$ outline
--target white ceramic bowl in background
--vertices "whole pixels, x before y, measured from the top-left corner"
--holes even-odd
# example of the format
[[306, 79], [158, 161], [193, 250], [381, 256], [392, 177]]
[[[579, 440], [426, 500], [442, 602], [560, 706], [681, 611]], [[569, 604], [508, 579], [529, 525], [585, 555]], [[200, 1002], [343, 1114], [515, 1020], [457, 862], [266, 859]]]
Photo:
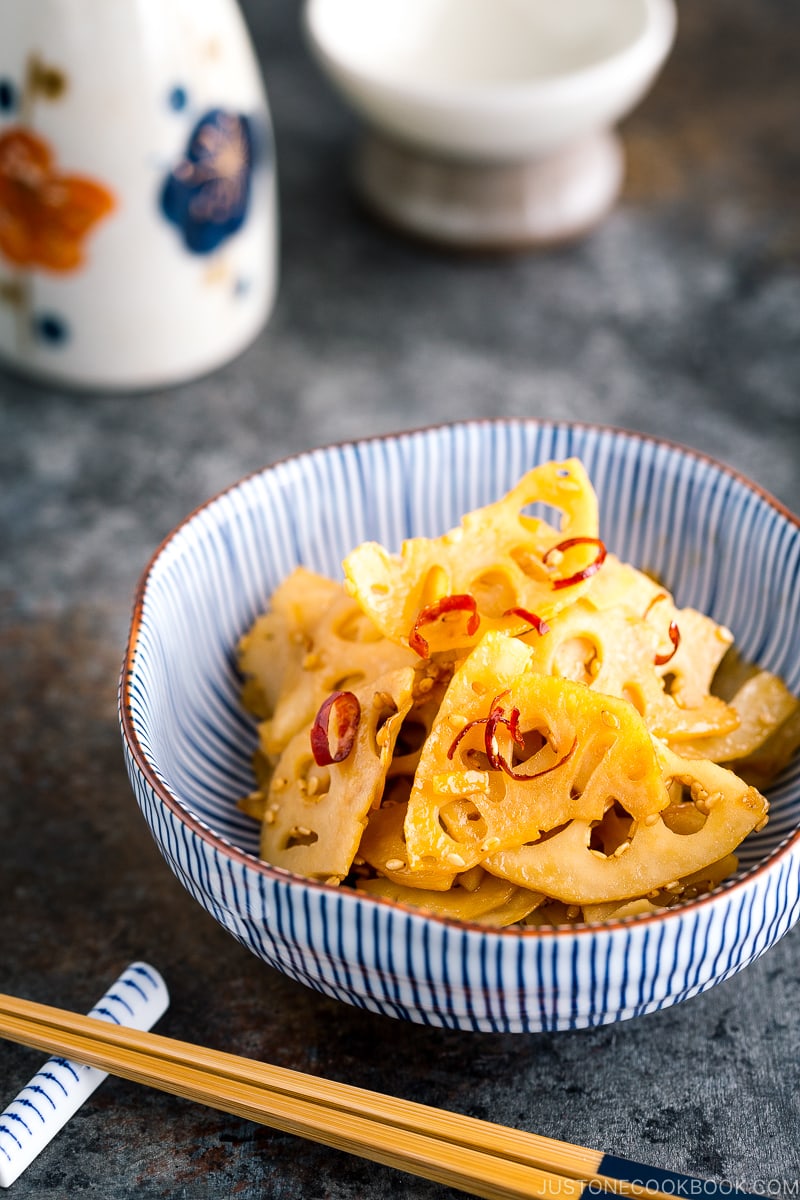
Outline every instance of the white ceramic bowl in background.
[[[673, 0], [527, 0], [412, 0], [391, 6], [368, 0], [306, 0], [305, 25], [312, 51], [328, 77], [368, 126], [367, 163], [358, 165], [355, 178], [367, 200], [391, 221], [440, 240], [488, 242], [550, 240], [589, 225], [608, 207], [619, 189], [622, 158], [611, 128], [641, 99], [669, 52], [677, 26]], [[443, 213], [447, 196], [452, 209], [477, 208], [471, 223]], [[488, 208], [500, 208], [505, 196], [504, 229], [498, 212], [490, 222]], [[501, 170], [493, 188], [491, 167]]]
[[595, 926], [495, 930], [449, 921], [349, 890], [315, 883], [258, 861], [258, 826], [237, 809], [236, 800], [251, 789], [255, 726], [240, 706], [234, 647], [279, 583], [297, 563], [340, 578], [342, 558], [363, 539], [376, 539], [396, 550], [406, 536], [438, 534], [457, 524], [463, 512], [496, 499], [536, 462], [575, 455], [583, 460], [599, 496], [602, 535], [611, 551], [662, 576], [683, 605], [695, 605], [732, 629], [744, 655], [783, 675], [791, 690], [800, 691], [800, 523], [755, 485], [697, 453], [632, 433], [555, 423], [513, 420], [459, 424], [321, 449], [278, 463], [232, 487], [187, 518], [156, 552], [138, 591], [121, 685], [121, 718], [127, 765], [136, 798], [167, 861], [184, 886], [234, 937], [274, 968], [324, 993], [361, 1007], [418, 1022], [470, 1030], [524, 1031], [569, 1028], [616, 1021], [662, 1008], [704, 991], [745, 967], [777, 941], [800, 916], [800, 760], [770, 789], [771, 821], [742, 845], [740, 873], [714, 894], [674, 910]]
[[307, 0], [305, 20], [310, 42], [322, 66], [356, 110], [370, 123], [404, 141], [447, 156], [503, 162], [543, 155], [592, 131], [613, 125], [639, 101], [666, 57], [673, 40], [676, 20], [673, 0], [560, 0], [556, 5], [549, 0], [406, 0], [401, 4], [383, 4], [370, 0]]

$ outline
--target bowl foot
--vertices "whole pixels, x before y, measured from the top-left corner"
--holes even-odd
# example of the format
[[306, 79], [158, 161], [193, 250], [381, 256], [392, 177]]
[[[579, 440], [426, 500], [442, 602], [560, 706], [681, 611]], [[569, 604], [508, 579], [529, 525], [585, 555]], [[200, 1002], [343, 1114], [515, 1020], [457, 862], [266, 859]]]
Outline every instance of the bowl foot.
[[614, 203], [622, 184], [624, 159], [620, 140], [613, 131], [600, 131], [542, 159], [511, 163], [476, 163], [442, 159], [387, 139], [375, 132], [367, 132], [357, 152], [354, 170], [357, 191], [374, 214], [403, 231], [443, 245], [470, 250], [511, 250], [566, 241], [579, 237], [595, 225]]

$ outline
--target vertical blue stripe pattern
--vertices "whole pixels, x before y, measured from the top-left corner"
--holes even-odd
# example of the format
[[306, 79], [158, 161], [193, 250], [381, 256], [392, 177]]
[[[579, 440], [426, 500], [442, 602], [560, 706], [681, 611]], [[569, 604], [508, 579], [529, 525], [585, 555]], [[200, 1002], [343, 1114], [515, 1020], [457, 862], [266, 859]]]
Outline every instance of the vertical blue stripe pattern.
[[236, 808], [236, 799], [252, 787], [250, 760], [256, 744], [255, 726], [241, 710], [233, 648], [282, 578], [298, 563], [340, 579], [342, 558], [360, 541], [374, 538], [396, 552], [407, 536], [439, 534], [458, 524], [464, 512], [497, 499], [529, 468], [550, 458], [580, 456], [598, 492], [602, 535], [610, 551], [666, 580], [680, 604], [697, 606], [731, 628], [744, 655], [779, 673], [793, 691], [800, 692], [800, 526], [746, 479], [691, 451], [621, 431], [528, 420], [463, 423], [322, 449], [276, 464], [232, 487], [182, 524], [156, 555], [143, 584], [120, 694], [127, 767], [135, 798], [168, 864], [193, 897], [264, 962], [326, 995], [394, 1017], [445, 1027], [493, 1031], [530, 1031], [588, 1026], [641, 1015], [696, 995], [740, 970], [784, 935], [800, 916], [800, 764], [796, 760], [770, 790], [771, 821], [742, 846], [740, 873], [714, 896], [657, 918], [642, 917], [598, 927], [523, 932], [458, 926], [368, 897], [307, 882], [257, 862], [258, 828]]

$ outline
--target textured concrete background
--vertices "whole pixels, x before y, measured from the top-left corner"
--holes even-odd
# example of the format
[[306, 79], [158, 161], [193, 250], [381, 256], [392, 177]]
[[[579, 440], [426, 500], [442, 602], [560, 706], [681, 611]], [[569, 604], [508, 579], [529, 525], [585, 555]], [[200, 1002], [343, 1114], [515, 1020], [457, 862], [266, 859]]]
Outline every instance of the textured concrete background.
[[[282, 212], [282, 283], [276, 312], [257, 344], [223, 371], [185, 388], [133, 398], [69, 395], [0, 375], [0, 712], [0, 989], [84, 1011], [129, 959], [145, 956], [164, 972], [174, 997], [164, 1032], [686, 1171], [797, 1196], [800, 1131], [800, 936], [796, 931], [746, 972], [683, 1006], [615, 1027], [539, 1036], [468, 1035], [405, 1026], [323, 999], [262, 966], [199, 910], [165, 867], [133, 802], [123, 768], [115, 715], [116, 685], [134, 585], [156, 543], [191, 508], [241, 475], [285, 454], [327, 441], [467, 416], [536, 415], [613, 423], [678, 439], [731, 463], [800, 511], [800, 140], [797, 121], [800, 19], [795, 0], [683, 0], [678, 45], [659, 83], [623, 129], [629, 163], [625, 196], [608, 221], [581, 245], [537, 255], [475, 261], [418, 248], [371, 225], [352, 201], [345, 178], [352, 123], [307, 59], [292, 0], [248, 1], [244, 6], [265, 71], [277, 136]], [[271, 1198], [445, 1200], [450, 1191], [110, 1079], [10, 1193], [16, 1197]], [[9, 1099], [37, 1067], [42, 1055], [0, 1042], [0, 1099]]]

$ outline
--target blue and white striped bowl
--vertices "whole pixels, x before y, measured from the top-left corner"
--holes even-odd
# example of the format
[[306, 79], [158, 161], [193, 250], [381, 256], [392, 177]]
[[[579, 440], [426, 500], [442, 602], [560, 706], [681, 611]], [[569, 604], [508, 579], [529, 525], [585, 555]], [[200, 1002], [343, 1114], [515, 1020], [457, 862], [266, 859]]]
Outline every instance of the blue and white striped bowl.
[[373, 538], [396, 550], [409, 535], [436, 535], [457, 524], [463, 512], [496, 499], [536, 462], [575, 455], [583, 460], [599, 494], [602, 534], [611, 551], [667, 580], [681, 604], [701, 608], [732, 629], [745, 655], [783, 676], [792, 691], [800, 691], [800, 523], [760, 489], [714, 461], [682, 448], [622, 431], [528, 420], [458, 424], [320, 449], [279, 463], [235, 485], [190, 516], [159, 548], [139, 587], [121, 684], [121, 720], [128, 770], [137, 800], [167, 861], [186, 888], [234, 937], [270, 965], [316, 990], [361, 1007], [418, 1022], [467, 1030], [530, 1031], [579, 1027], [630, 1018], [694, 996], [742, 969], [784, 935], [800, 915], [800, 762], [796, 761], [771, 790], [771, 820], [742, 847], [740, 873], [715, 894], [673, 911], [595, 926], [541, 930], [489, 930], [439, 919], [367, 896], [316, 884], [257, 860], [258, 829], [234, 804], [253, 784], [250, 765], [256, 729], [240, 707], [234, 649], [239, 636], [265, 607], [274, 588], [297, 563], [340, 578], [342, 557], [360, 541]]

